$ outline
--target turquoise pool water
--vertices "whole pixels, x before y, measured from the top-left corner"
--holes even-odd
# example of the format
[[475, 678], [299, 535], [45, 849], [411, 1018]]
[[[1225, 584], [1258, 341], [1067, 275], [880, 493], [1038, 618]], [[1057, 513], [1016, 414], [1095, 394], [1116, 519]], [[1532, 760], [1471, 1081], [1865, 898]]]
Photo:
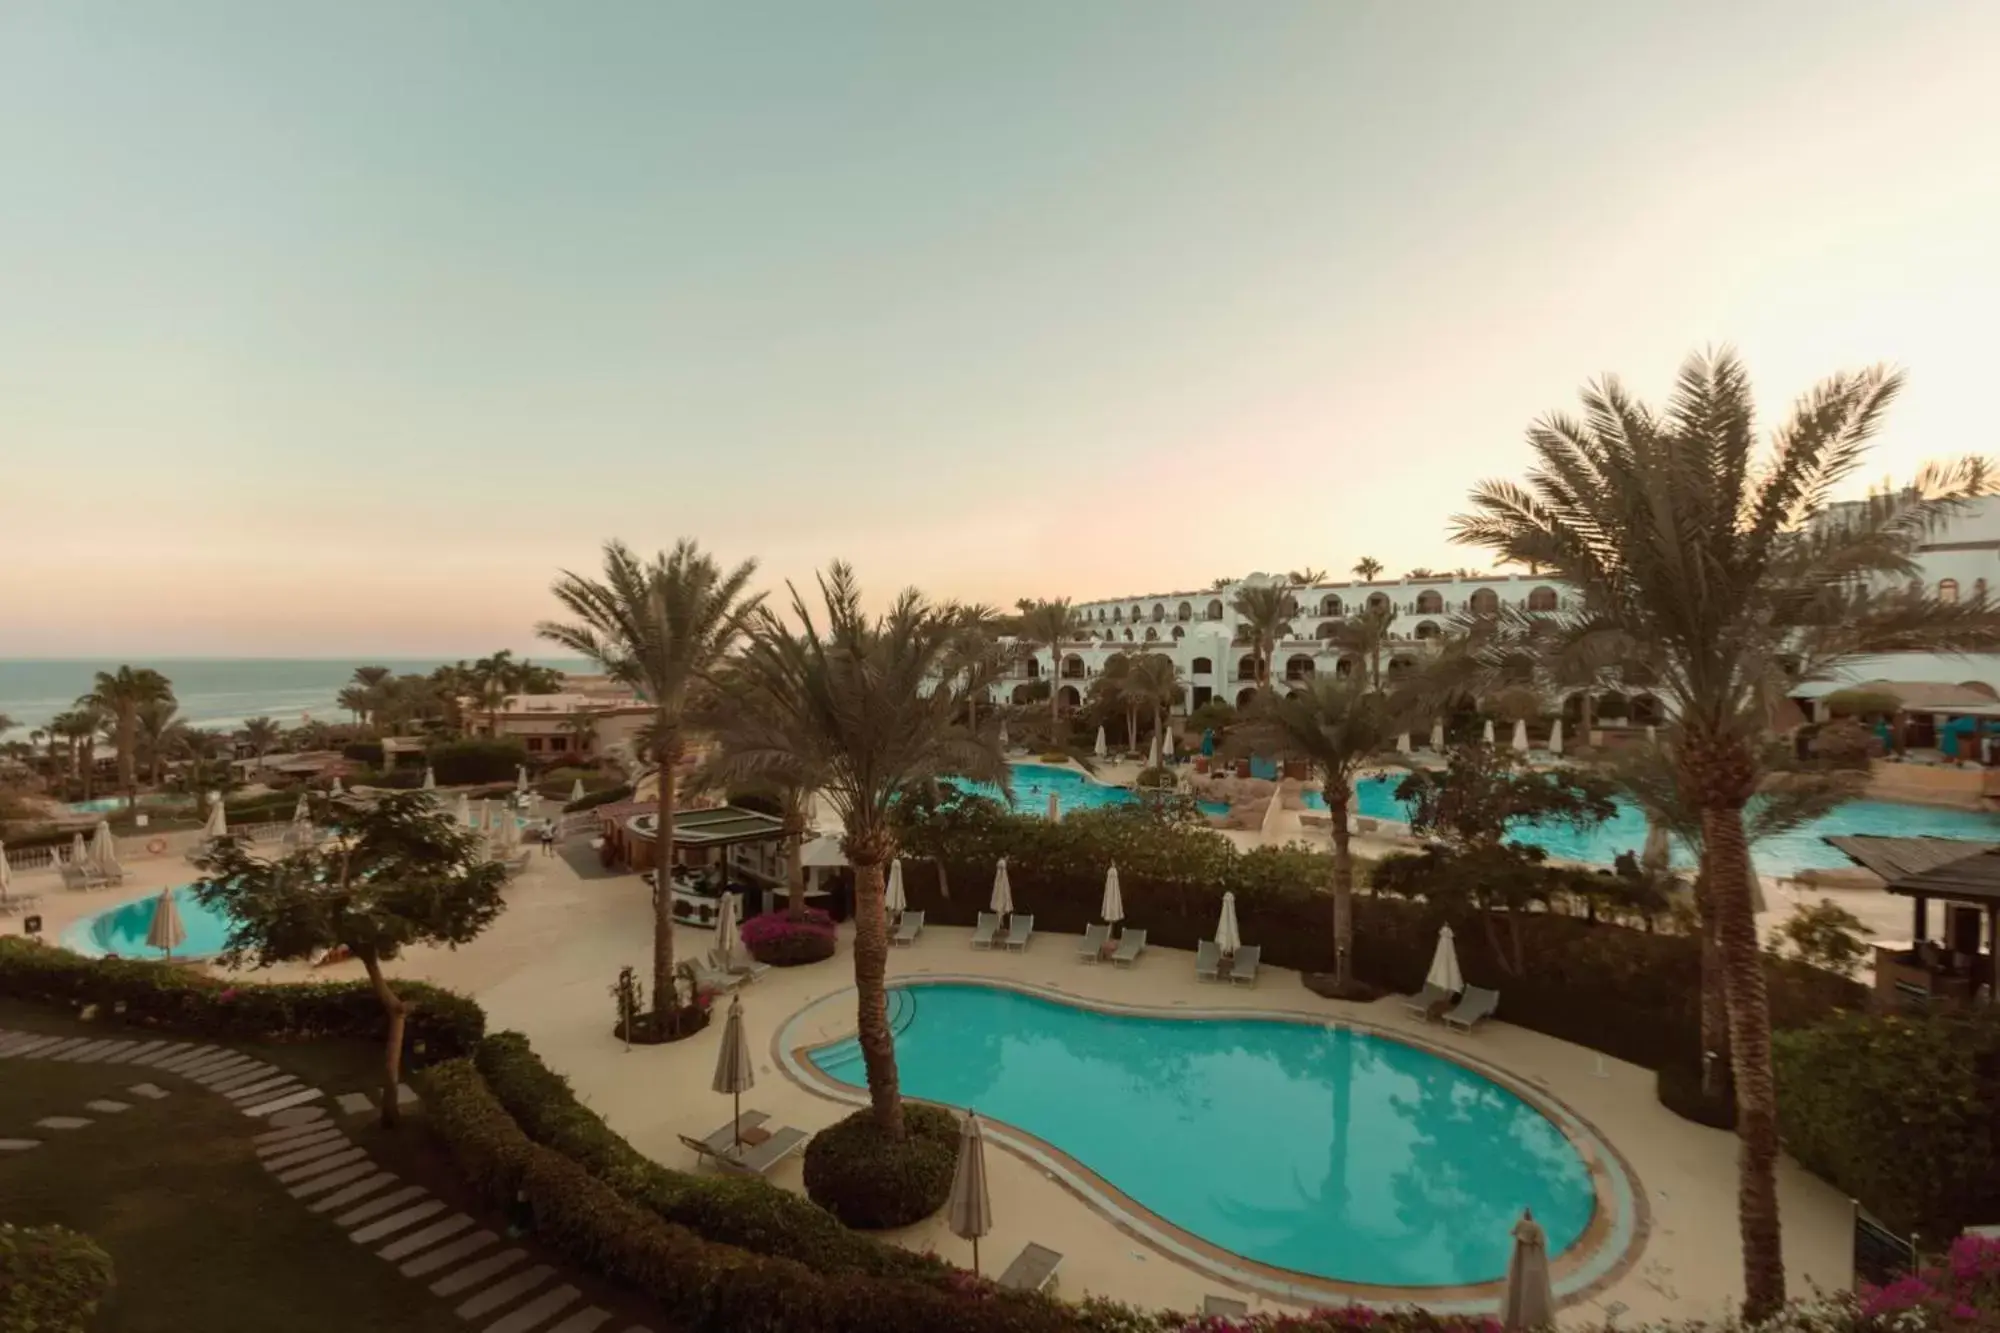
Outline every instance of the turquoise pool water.
[[68, 803], [66, 808], [71, 812], [80, 814], [105, 813], [113, 812], [123, 807], [124, 799], [121, 795]]
[[[64, 931], [62, 945], [92, 958], [114, 953], [125, 958], [158, 959], [166, 956], [145, 943], [159, 900], [154, 893], [77, 921]], [[203, 906], [194, 896], [191, 885], [172, 889], [185, 933], [184, 943], [173, 951], [176, 958], [208, 957], [223, 951], [228, 936], [228, 918]]]
[[[1024, 763], [1011, 766], [1015, 807], [1030, 813], [1045, 811], [1049, 794], [1056, 794], [1062, 811], [1135, 803], [1140, 798], [1130, 788], [1100, 783], [1075, 770], [1051, 765]], [[999, 788], [991, 784], [955, 779], [952, 784], [968, 792], [998, 800], [1004, 799]], [[1200, 808], [1209, 815], [1227, 814], [1228, 803], [1203, 802]]]
[[[1979, 812], [1874, 801], [1855, 801], [1793, 831], [1758, 843], [1752, 850], [1756, 866], [1766, 876], [1788, 876], [1801, 869], [1850, 868], [1853, 863], [1822, 840], [1826, 835], [1873, 834], [1946, 837], [2000, 842], [2000, 817]], [[1538, 827], [1525, 821], [1510, 834], [1512, 842], [1541, 845], [1551, 857], [1609, 865], [1621, 851], [1640, 852], [1646, 836], [1645, 816], [1635, 807], [1620, 801], [1617, 817], [1596, 828], [1580, 832], [1563, 826]], [[1356, 782], [1356, 810], [1363, 817], [1406, 822], [1409, 808], [1393, 796], [1400, 777], [1371, 777]], [[1692, 867], [1694, 858], [1687, 848], [1677, 844], [1673, 849], [1674, 865]], [[1318, 790], [1307, 789], [1303, 800], [1308, 808], [1324, 810], [1324, 802]]]
[[[1155, 1215], [1232, 1253], [1278, 1267], [1336, 1280], [1416, 1286], [1476, 1283], [1505, 1277], [1513, 1220], [1528, 1206], [1547, 1229], [1552, 1256], [1572, 1246], [1592, 1218], [1595, 1196], [1584, 1163], [1562, 1132], [1535, 1108], [1463, 1066], [1394, 1040], [1297, 1022], [1160, 1018], [1102, 1013], [1004, 989], [955, 983], [903, 985], [890, 992], [903, 1091], [981, 1113], [1034, 1135], [1075, 1158]], [[828, 1076], [857, 1087], [866, 1085], [859, 1049], [850, 1038], [809, 1057]]]

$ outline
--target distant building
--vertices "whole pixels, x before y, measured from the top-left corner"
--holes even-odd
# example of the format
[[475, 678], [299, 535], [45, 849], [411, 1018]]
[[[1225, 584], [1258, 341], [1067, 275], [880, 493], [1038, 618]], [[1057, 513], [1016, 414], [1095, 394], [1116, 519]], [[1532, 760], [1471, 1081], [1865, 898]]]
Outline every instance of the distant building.
[[531, 756], [586, 759], [630, 753], [637, 734], [654, 714], [654, 709], [638, 699], [635, 693], [602, 677], [565, 677], [565, 690], [555, 694], [510, 695], [496, 712], [490, 712], [469, 699], [463, 702], [468, 730], [472, 735], [519, 739]]

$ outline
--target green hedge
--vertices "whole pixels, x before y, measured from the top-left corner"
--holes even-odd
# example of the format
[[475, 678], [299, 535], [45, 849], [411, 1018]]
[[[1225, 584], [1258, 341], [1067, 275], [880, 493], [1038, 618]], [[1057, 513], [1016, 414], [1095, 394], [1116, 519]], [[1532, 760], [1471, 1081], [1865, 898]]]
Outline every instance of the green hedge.
[[[382, 1041], [385, 1021], [380, 1003], [367, 982], [253, 983], [220, 979], [164, 963], [88, 958], [25, 938], [0, 938], [0, 996], [77, 1007], [96, 1004], [104, 1018], [137, 1026], [190, 1031], [206, 1036], [275, 1040], [293, 1040], [335, 1037]], [[404, 1057], [412, 1066], [469, 1054], [483, 1035], [485, 1017], [479, 1006], [463, 996], [419, 982], [399, 982], [397, 992], [408, 1006]]]
[[433, 745], [425, 755], [440, 785], [453, 786], [515, 779], [517, 767], [528, 764], [528, 754], [519, 740], [468, 739]]
[[0, 1333], [84, 1333], [94, 1312], [113, 1286], [114, 1274], [110, 1257], [89, 1238], [59, 1226], [19, 1227], [0, 1223]]
[[808, 1196], [850, 1226], [866, 1229], [888, 1229], [911, 1225], [939, 1211], [948, 1199], [954, 1178], [960, 1135], [957, 1116], [939, 1107], [906, 1101], [903, 1108], [905, 1135], [901, 1143], [886, 1140], [877, 1126], [872, 1109], [864, 1107], [814, 1135], [806, 1150], [802, 1172]]
[[1959, 1014], [1851, 1016], [1817, 1029], [1779, 1034], [1774, 1043], [1781, 1136], [1800, 1163], [1858, 1200], [1890, 1226], [1939, 1242], [1964, 1226], [2000, 1221], [2000, 1030], [2000, 1012], [1990, 1009]]
[[593, 792], [588, 792], [582, 799], [572, 802], [567, 802], [564, 807], [565, 812], [577, 812], [595, 808], [603, 805], [631, 799], [634, 789], [630, 783], [624, 783]]

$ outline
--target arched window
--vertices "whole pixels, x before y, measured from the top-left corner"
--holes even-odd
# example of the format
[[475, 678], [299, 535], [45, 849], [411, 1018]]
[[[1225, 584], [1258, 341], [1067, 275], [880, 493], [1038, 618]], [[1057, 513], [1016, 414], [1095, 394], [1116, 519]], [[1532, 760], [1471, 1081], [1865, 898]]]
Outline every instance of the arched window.
[[1444, 602], [1442, 594], [1434, 589], [1427, 589], [1418, 594], [1415, 603], [1415, 611], [1419, 614], [1442, 614], [1444, 610]]
[[1663, 712], [1657, 699], [1651, 694], [1641, 693], [1633, 696], [1630, 701], [1629, 720], [1634, 725], [1658, 725], [1663, 719]]
[[1023, 685], [1015, 687], [1012, 693], [1012, 702], [1018, 706], [1029, 702], [1030, 691], [1028, 686]]
[[1947, 578], [1940, 581], [1938, 585], [1938, 598], [1940, 602], [1951, 604], [1957, 603], [1959, 599], [1959, 585], [1956, 579]]
[[1340, 621], [1327, 621], [1318, 625], [1315, 630], [1315, 638], [1322, 640], [1331, 640], [1339, 633]]
[[1206, 608], [1206, 618], [1210, 620], [1222, 620], [1224, 613], [1224, 603], [1219, 599], [1212, 599]]
[[1144, 635], [1144, 641], [1149, 642], [1154, 642], [1158, 641], [1159, 635], [1158, 630], [1152, 626], [1148, 626], [1145, 630]]
[[1153, 622], [1158, 623], [1163, 622], [1166, 617], [1166, 611], [1163, 603], [1156, 603], [1152, 605], [1151, 618]]
[[1325, 617], [1338, 617], [1344, 614], [1343, 603], [1337, 595], [1328, 594], [1321, 599], [1318, 615]]
[[1395, 655], [1390, 658], [1385, 673], [1388, 679], [1398, 679], [1406, 675], [1416, 667], [1415, 659], [1406, 655]]
[[1143, 608], [1138, 604], [1134, 604], [1131, 608], [1131, 619], [1135, 624], [1143, 621]]
[[1337, 659], [1335, 669], [1336, 678], [1346, 678], [1352, 676], [1359, 665], [1359, 660], [1351, 654]]
[[1475, 591], [1468, 600], [1468, 609], [1475, 615], [1496, 615], [1500, 608], [1500, 601], [1497, 593], [1489, 588], [1482, 588]]
[[1559, 601], [1556, 590], [1546, 586], [1534, 588], [1527, 596], [1525, 606], [1529, 612], [1553, 612], [1558, 609]]
[[1191, 621], [1193, 617], [1193, 611], [1190, 601], [1181, 601], [1178, 605], [1176, 611], [1176, 619], [1181, 622]]
[[1073, 686], [1064, 685], [1058, 692], [1058, 706], [1065, 709], [1073, 709], [1080, 706], [1081, 700], [1079, 691]]
[[1314, 665], [1311, 657], [1301, 654], [1289, 657], [1285, 664], [1284, 675], [1287, 680], [1298, 681], [1308, 679], [1314, 674]]
[[1133, 641], [1133, 634], [1132, 629], [1128, 628], [1123, 631], [1123, 637], [1124, 641], [1129, 642]]
[[1122, 608], [1112, 608], [1110, 617], [1112, 623], [1117, 624], [1123, 622], [1123, 615]]
[[1171, 636], [1173, 640], [1178, 641], [1182, 639], [1185, 635], [1185, 629], [1181, 626], [1177, 624], [1171, 629]]
[[1190, 669], [1192, 674], [1208, 674], [1214, 671], [1212, 659], [1205, 657], [1196, 657], [1193, 661]]
[[1040, 672], [1038, 659], [1033, 656], [1029, 656], [1024, 659], [1023, 666], [1023, 674], [1031, 678], [1039, 678]]
[[1065, 657], [1062, 664], [1062, 676], [1067, 679], [1085, 678], [1086, 672], [1084, 661], [1080, 656], [1072, 654]]
[[1106, 621], [1106, 612], [1104, 608], [1098, 607], [1096, 613], [1096, 619], [1100, 624]]
[[1386, 594], [1378, 592], [1370, 595], [1366, 601], [1367, 609], [1371, 612], [1380, 612], [1391, 608], [1391, 600]]
[[1238, 661], [1236, 674], [1238, 679], [1247, 680], [1257, 680], [1257, 658], [1253, 655], [1245, 655]]
[[1437, 637], [1440, 633], [1440, 628], [1435, 622], [1426, 620], [1420, 623], [1415, 630], [1415, 637], [1419, 640], [1427, 640]]

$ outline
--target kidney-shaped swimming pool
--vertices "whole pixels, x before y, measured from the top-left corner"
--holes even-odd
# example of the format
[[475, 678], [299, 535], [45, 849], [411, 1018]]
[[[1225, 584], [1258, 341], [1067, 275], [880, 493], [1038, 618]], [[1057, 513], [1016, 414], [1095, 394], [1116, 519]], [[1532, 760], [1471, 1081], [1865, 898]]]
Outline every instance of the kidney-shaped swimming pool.
[[[1271, 1266], [1334, 1281], [1417, 1288], [1486, 1283], [1505, 1278], [1514, 1220], [1528, 1207], [1545, 1228], [1552, 1258], [1575, 1246], [1593, 1219], [1598, 1200], [1589, 1169], [1571, 1139], [1542, 1111], [1462, 1063], [1385, 1036], [1299, 1020], [1168, 1017], [1102, 1011], [1008, 989], [957, 982], [911, 982], [890, 992], [902, 1087], [913, 1096], [977, 1110], [1058, 1148], [1158, 1218], [1222, 1250]], [[825, 1076], [856, 1087], [866, 1084], [859, 1051], [851, 1037], [808, 1053]]]

